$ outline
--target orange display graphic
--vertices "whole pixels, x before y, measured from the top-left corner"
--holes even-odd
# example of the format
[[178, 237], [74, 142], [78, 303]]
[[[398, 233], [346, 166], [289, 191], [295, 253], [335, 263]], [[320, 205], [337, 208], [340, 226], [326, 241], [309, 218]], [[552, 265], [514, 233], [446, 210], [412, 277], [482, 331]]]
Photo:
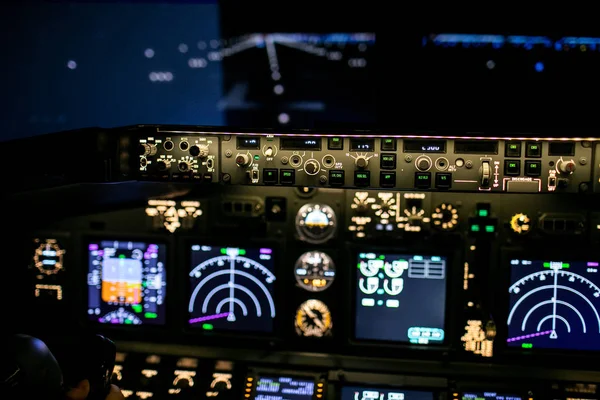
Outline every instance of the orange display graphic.
[[139, 304], [141, 301], [141, 293], [142, 287], [141, 282], [139, 282], [109, 281], [102, 281], [102, 300], [106, 302], [135, 304]]

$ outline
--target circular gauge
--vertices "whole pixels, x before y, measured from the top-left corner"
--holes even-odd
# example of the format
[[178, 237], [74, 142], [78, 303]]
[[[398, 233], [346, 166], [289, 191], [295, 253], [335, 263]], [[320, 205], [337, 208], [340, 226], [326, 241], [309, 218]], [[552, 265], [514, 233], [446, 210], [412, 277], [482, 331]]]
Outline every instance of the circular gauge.
[[129, 312], [124, 310], [123, 308], [119, 308], [118, 310], [112, 311], [106, 314], [99, 319], [100, 324], [101, 323], [118, 324], [122, 325], [123, 324], [130, 325], [128, 324], [137, 325], [142, 325], [142, 320], [135, 315]]
[[314, 299], [310, 299], [300, 305], [296, 313], [295, 323], [296, 331], [299, 336], [310, 337], [321, 337], [331, 335], [332, 323], [332, 319], [331, 314], [327, 306], [323, 302]]
[[458, 210], [451, 204], [443, 203], [435, 208], [434, 212], [431, 217], [433, 222], [433, 225], [437, 228], [445, 231], [449, 231], [455, 229], [458, 224], [459, 217]]
[[63, 257], [65, 250], [61, 249], [56, 240], [52, 239], [47, 239], [44, 241], [38, 240], [34, 241], [40, 245], [35, 249], [33, 259], [35, 267], [43, 274], [48, 275], [56, 274], [63, 269]]
[[316, 292], [322, 291], [328, 288], [333, 282], [335, 278], [335, 265], [330, 257], [326, 253], [317, 251], [303, 253], [295, 263], [295, 276], [299, 286], [306, 290]]
[[336, 228], [336, 216], [332, 208], [324, 204], [317, 204], [309, 203], [301, 207], [297, 213], [295, 222], [297, 231], [301, 239], [314, 244], [322, 243], [328, 240], [334, 235]]

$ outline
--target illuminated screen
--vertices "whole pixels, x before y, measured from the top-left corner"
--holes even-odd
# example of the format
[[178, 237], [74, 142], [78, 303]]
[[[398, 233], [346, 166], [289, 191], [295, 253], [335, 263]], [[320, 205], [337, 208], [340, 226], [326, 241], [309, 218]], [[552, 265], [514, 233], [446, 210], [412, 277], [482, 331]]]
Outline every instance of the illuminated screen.
[[260, 376], [257, 381], [254, 400], [308, 400], [312, 399], [315, 384], [313, 379], [305, 379], [289, 377], [274, 377]]
[[359, 253], [357, 262], [355, 335], [357, 339], [405, 342], [416, 344], [439, 344], [444, 342], [445, 307], [446, 301], [446, 258], [438, 256], [405, 255], [382, 253]]
[[191, 249], [191, 266], [189, 274], [190, 294], [188, 306], [189, 318], [189, 325], [206, 330], [221, 330], [269, 333], [273, 331], [273, 321], [275, 317], [274, 286], [275, 282], [273, 248], [246, 248], [193, 245]]
[[166, 266], [166, 245], [141, 242], [103, 240], [90, 243], [88, 247], [88, 258], [89, 262], [87, 282], [88, 288], [88, 313], [90, 319], [99, 323], [125, 325], [160, 324], [165, 324]]
[[522, 400], [523, 397], [515, 395], [493, 392], [464, 392], [461, 397], [464, 400]]
[[396, 389], [368, 388], [360, 387], [342, 387], [341, 400], [434, 400], [434, 394], [430, 392], [410, 390]]
[[574, 350], [600, 350], [600, 283], [599, 262], [595, 261], [586, 262], [513, 259], [511, 263], [511, 286], [509, 287], [508, 346], [528, 349], [535, 348]]

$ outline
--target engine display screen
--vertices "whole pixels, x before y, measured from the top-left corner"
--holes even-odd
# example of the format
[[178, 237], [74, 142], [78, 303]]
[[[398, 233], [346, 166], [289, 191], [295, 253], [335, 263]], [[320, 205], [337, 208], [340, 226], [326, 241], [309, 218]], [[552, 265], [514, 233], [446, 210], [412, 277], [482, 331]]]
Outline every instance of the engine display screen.
[[574, 350], [600, 350], [600, 265], [598, 261], [577, 262], [571, 261], [512, 259], [511, 264], [511, 284], [509, 288], [509, 305], [507, 345], [511, 347]]
[[189, 274], [190, 294], [188, 308], [190, 326], [208, 330], [227, 330], [232, 331], [272, 333], [275, 315], [274, 290], [275, 277], [273, 248], [243, 248], [200, 245], [196, 244], [191, 247], [191, 266]]
[[489, 391], [491, 392], [466, 392], [461, 395], [462, 400], [522, 400], [524, 397], [512, 394], [500, 393]]
[[315, 385], [313, 379], [302, 379], [290, 377], [261, 376], [257, 379], [255, 400], [308, 400], [312, 399]]
[[439, 256], [407, 255], [383, 253], [360, 253], [357, 260], [356, 277], [356, 306], [355, 333], [356, 339], [402, 342], [425, 345], [444, 343], [446, 292], [446, 258]]
[[88, 273], [87, 277], [88, 293], [88, 313], [89, 319], [100, 323], [121, 325], [164, 324], [166, 311], [165, 301], [167, 280], [166, 273], [166, 246], [162, 244], [153, 244], [142, 242], [101, 240], [89, 243], [88, 248]]
[[341, 400], [434, 400], [434, 393], [431, 392], [411, 390], [397, 389], [367, 388], [361, 387], [343, 387], [341, 393]]

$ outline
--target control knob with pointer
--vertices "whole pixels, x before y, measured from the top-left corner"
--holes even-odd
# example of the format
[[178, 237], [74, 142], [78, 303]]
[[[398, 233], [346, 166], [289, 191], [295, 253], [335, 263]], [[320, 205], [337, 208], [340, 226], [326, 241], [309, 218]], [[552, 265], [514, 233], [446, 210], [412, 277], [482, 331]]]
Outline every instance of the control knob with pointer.
[[238, 166], [241, 167], [246, 167], [250, 165], [251, 160], [249, 155], [247, 154], [238, 154], [236, 157], [235, 161]]
[[139, 151], [139, 155], [144, 156], [152, 156], [156, 154], [157, 152], [157, 148], [155, 144], [151, 144], [145, 143], [146, 144], [141, 144], [140, 143], [138, 153]]
[[358, 168], [363, 169], [367, 167], [368, 165], [368, 159], [364, 156], [358, 156], [355, 160], [355, 166]]
[[305, 164], [304, 169], [305, 173], [312, 176], [317, 174], [320, 170], [320, 166], [316, 160], [308, 160]]
[[575, 171], [576, 167], [575, 161], [571, 160], [566, 161], [561, 158], [558, 162], [557, 165], [558, 171], [562, 174], [567, 175], [571, 174]]

